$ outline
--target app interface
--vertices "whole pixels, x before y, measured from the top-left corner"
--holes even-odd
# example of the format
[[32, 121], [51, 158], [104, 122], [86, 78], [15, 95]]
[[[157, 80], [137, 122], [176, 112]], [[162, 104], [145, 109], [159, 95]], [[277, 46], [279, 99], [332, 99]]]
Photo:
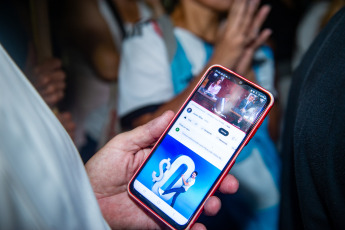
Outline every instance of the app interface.
[[245, 137], [264, 108], [268, 104], [266, 95], [248, 85], [235, 76], [217, 69], [209, 73], [204, 82], [194, 94], [152, 155], [134, 181], [134, 188], [163, 212], [180, 225], [186, 224], [206, 195]]

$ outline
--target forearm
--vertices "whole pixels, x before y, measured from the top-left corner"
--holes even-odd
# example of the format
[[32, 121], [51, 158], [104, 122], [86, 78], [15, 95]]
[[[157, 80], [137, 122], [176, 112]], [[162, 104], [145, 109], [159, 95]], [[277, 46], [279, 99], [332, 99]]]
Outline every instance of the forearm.
[[[80, 28], [79, 34], [75, 34], [75, 41], [78, 45], [80, 51], [86, 59], [90, 65], [101, 79], [108, 81], [112, 81], [117, 80], [118, 69], [119, 61], [119, 53], [116, 47], [109, 30], [106, 25], [104, 20], [99, 20], [98, 24], [98, 28], [95, 28], [90, 25], [84, 25], [84, 28]], [[95, 34], [93, 36], [89, 34]]]
[[147, 113], [140, 116], [135, 119], [132, 124], [134, 128], [135, 127], [142, 125], [155, 118], [159, 116], [163, 113], [168, 110], [173, 110], [176, 114], [178, 111], [199, 82], [203, 76], [204, 72], [212, 65], [217, 64], [219, 64], [231, 69], [236, 61], [232, 60], [237, 56], [234, 56], [234, 58], [229, 58], [229, 54], [227, 61], [226, 61], [219, 57], [222, 56], [218, 53], [215, 53], [211, 58], [199, 75], [193, 78], [193, 79], [187, 87], [187, 88], [170, 100], [161, 105], [157, 110], [151, 113]]
[[202, 77], [207, 68], [205, 68], [198, 76], [193, 78], [193, 79], [187, 87], [187, 88], [170, 100], [161, 105], [157, 110], [151, 113], [147, 113], [140, 116], [133, 120], [132, 124], [134, 128], [135, 127], [142, 125], [155, 118], [159, 116], [163, 113], [168, 110], [171, 110], [176, 113], [181, 107], [191, 93]]
[[111, 44], [107, 46], [106, 44], [99, 44], [98, 46], [94, 48], [90, 54], [88, 55], [89, 59], [89, 62], [94, 70], [101, 79], [107, 81], [116, 81], [118, 76], [119, 58], [118, 52], [115, 49]]

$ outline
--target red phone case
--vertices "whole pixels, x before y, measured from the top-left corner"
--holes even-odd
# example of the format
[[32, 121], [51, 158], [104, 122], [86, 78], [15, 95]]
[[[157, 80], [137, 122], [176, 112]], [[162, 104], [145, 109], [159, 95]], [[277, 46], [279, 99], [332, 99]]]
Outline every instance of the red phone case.
[[231, 158], [230, 162], [226, 168], [224, 168], [219, 178], [219, 179], [210, 191], [194, 215], [185, 229], [189, 229], [195, 222], [200, 215], [202, 211], [204, 205], [208, 198], [213, 195], [221, 183], [224, 178], [228, 173], [234, 164], [238, 155], [244, 147], [254, 135], [258, 128], [262, 123], [272, 107], [274, 103], [274, 97], [270, 92], [254, 83], [248, 80], [236, 73], [222, 66], [218, 65], [214, 65], [209, 67], [190, 95], [188, 97], [168, 126], [153, 148], [152, 148], [151, 152], [144, 161], [130, 181], [128, 187], [128, 192], [130, 196], [148, 210], [155, 216], [163, 222], [172, 229], [177, 229], [169, 223], [163, 218], [158, 214], [139, 199], [136, 195], [131, 192], [130, 186], [140, 170], [145, 164], [149, 158], [153, 151], [157, 146], [175, 121], [185, 106], [190, 100], [191, 98], [198, 89], [208, 75], [209, 72], [214, 68], [219, 68], [223, 70], [236, 76], [244, 82], [248, 83], [267, 95], [270, 101], [265, 110], [258, 119], [255, 125], [252, 129], [247, 135], [243, 142], [238, 148]]

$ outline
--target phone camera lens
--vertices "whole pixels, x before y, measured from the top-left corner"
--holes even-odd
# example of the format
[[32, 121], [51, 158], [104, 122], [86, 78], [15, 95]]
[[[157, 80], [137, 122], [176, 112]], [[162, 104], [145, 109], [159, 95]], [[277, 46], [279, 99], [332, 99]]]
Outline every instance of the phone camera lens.
[[241, 81], [239, 81], [238, 84], [241, 85], [244, 83]]

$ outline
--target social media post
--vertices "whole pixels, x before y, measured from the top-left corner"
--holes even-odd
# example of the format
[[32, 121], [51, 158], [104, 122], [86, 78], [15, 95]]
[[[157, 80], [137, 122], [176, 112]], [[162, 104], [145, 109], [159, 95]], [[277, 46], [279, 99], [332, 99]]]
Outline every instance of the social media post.
[[190, 101], [170, 130], [168, 134], [187, 147], [220, 170], [223, 169], [238, 147], [242, 141], [246, 134], [241, 130], [233, 126], [214, 114], [193, 101]]
[[169, 135], [164, 138], [138, 176], [134, 184], [135, 188], [143, 195], [163, 211], [171, 218], [181, 225], [185, 224], [195, 211], [221, 172], [220, 170], [201, 157], [193, 151]]
[[213, 72], [211, 72], [195, 94], [192, 99], [193, 100], [205, 108], [228, 122], [244, 132], [248, 132], [259, 115], [261, 113], [267, 102], [267, 98], [265, 94], [246, 84], [240, 79], [234, 75], [225, 74], [217, 70]]

